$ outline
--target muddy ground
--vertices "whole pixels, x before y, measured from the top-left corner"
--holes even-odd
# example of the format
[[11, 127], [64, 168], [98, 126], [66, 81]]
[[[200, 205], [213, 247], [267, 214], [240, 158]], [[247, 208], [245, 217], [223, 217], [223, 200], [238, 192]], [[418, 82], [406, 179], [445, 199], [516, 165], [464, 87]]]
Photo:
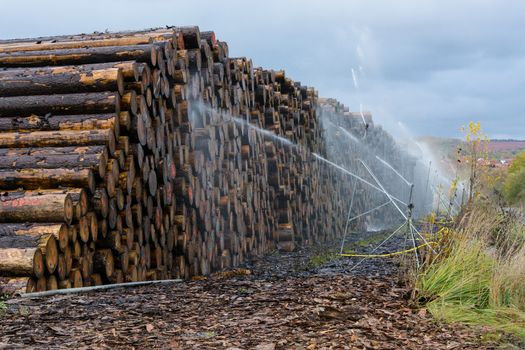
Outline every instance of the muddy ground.
[[[339, 242], [288, 253], [276, 252], [249, 264], [234, 272], [218, 274], [205, 280], [79, 294], [34, 298], [16, 298], [7, 301], [0, 315], [0, 348], [13, 349], [228, 349], [257, 349], [261, 350], [282, 349], [489, 349], [497, 346], [482, 339], [484, 331], [436, 322], [424, 311], [418, 309], [410, 299], [410, 290], [400, 282], [398, 261], [393, 259], [367, 259], [355, 268], [361, 258], [338, 258]], [[353, 234], [345, 250], [369, 252], [384, 238], [384, 233]], [[389, 242], [376, 252], [390, 252], [400, 249], [405, 243], [401, 237]]]

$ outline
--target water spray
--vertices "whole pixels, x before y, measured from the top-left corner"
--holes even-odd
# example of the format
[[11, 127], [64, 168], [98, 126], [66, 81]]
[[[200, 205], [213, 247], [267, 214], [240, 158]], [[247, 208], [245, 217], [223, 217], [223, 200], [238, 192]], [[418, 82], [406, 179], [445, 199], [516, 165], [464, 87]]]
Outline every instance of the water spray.
[[414, 185], [410, 182], [402, 175], [391, 165], [387, 162], [378, 156], [376, 155], [375, 157], [382, 163], [389, 168], [397, 175], [409, 186], [413, 186]]
[[[413, 206], [412, 202], [413, 188], [413, 184], [409, 183], [410, 186], [409, 203], [407, 206], [407, 214], [405, 214], [394, 201], [390, 194], [387, 192], [381, 183], [365, 162], [363, 160], [359, 159], [361, 163], [369, 173], [370, 175], [381, 189], [383, 189], [390, 201], [398, 211], [405, 220], [401, 226], [375, 249], [373, 252], [392, 237], [402, 228], [406, 226], [406, 236], [410, 236], [413, 244], [413, 249], [415, 254], [417, 269], [420, 265], [417, 250], [416, 238], [414, 233], [417, 233], [427, 246], [428, 245], [435, 252], [427, 241], [415, 227], [412, 222]], [[354, 265], [354, 268], [360, 264], [365, 258], [363, 258], [358, 264]]]
[[[386, 190], [383, 189], [374, 185], [368, 181], [357, 175], [338, 165], [322, 157], [316, 153], [312, 152], [311, 154], [318, 159], [334, 167], [351, 176], [373, 188], [380, 192], [387, 194]], [[395, 200], [404, 205], [408, 205], [404, 201], [388, 194], [389, 198], [392, 198], [392, 200]]]

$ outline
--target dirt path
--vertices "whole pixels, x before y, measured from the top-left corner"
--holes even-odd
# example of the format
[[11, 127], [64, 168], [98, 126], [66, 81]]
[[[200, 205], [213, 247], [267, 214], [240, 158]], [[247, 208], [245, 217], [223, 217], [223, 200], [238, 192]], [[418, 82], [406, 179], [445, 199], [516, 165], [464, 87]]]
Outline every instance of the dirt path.
[[247, 270], [239, 270], [238, 274], [220, 275], [206, 280], [130, 289], [32, 299], [9, 300], [0, 321], [0, 348], [47, 348], [92, 349], [96, 348], [135, 349], [288, 349], [473, 349], [490, 348], [490, 344], [479, 344], [479, 334], [463, 327], [442, 325], [433, 321], [428, 315], [413, 308], [408, 300], [409, 290], [396, 284], [395, 265], [386, 261], [368, 261], [350, 274], [346, 273], [356, 261], [351, 259], [329, 260], [326, 251], [314, 248], [292, 253], [270, 255], [248, 266], [253, 274], [243, 275]]

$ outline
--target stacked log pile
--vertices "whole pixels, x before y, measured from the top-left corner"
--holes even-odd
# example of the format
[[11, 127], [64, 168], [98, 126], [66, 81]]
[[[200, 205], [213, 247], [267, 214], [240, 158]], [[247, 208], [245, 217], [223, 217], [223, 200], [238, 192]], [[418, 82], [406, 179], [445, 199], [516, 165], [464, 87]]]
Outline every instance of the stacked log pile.
[[341, 233], [351, 187], [347, 177], [311, 156], [311, 151], [326, 157], [327, 143], [318, 114], [318, 92], [286, 77], [284, 72], [255, 68], [248, 58], [230, 58], [227, 44], [216, 39], [214, 32], [201, 32], [198, 27], [176, 27], [135, 32], [105, 33], [0, 41], [0, 277], [3, 290], [24, 288], [27, 292], [133, 281], [174, 278], [188, 278], [239, 265], [248, 258], [263, 254], [274, 248], [293, 249], [295, 245], [328, 240]]

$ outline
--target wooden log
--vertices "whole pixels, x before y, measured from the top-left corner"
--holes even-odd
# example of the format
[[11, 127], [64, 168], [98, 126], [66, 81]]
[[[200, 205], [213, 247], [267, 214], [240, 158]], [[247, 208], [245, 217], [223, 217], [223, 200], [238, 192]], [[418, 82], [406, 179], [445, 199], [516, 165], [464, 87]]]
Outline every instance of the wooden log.
[[124, 275], [121, 269], [116, 269], [113, 274], [109, 279], [110, 283], [116, 284], [125, 282], [124, 281]]
[[0, 117], [24, 117], [32, 115], [45, 115], [49, 113], [55, 115], [88, 114], [113, 113], [120, 114], [120, 94], [112, 92], [93, 92], [89, 93], [76, 93], [48, 95], [36, 95], [29, 97], [24, 96], [0, 97]]
[[58, 288], [61, 289], [67, 289], [72, 287], [71, 281], [70, 281], [68, 277], [68, 279], [60, 280], [58, 282]]
[[4, 192], [0, 199], [0, 222], [58, 222], [62, 221], [71, 224], [73, 217], [73, 203], [71, 197], [67, 192], [58, 190], [54, 191], [46, 190], [48, 191], [41, 190], [39, 191], [18, 191]]
[[103, 218], [107, 218], [109, 211], [109, 200], [106, 189], [104, 188], [98, 188], [95, 192], [92, 198], [92, 200], [95, 212]]
[[82, 274], [79, 268], [73, 268], [70, 273], [69, 276], [71, 287], [75, 288], [79, 288], [83, 287], [83, 281]]
[[41, 250], [38, 248], [2, 248], [0, 251], [0, 273], [5, 276], [13, 275], [18, 276], [33, 276], [40, 277], [44, 275], [46, 268]]
[[119, 68], [107, 68], [109, 69], [91, 70], [63, 71], [55, 70], [48, 74], [41, 74], [35, 75], [32, 70], [13, 70], [15, 71], [6, 70], [0, 71], [0, 97], [13, 96], [45, 95], [58, 94], [66, 94], [73, 91], [77, 93], [83, 92], [117, 91], [122, 95], [124, 91], [124, 81], [122, 73]]
[[173, 32], [169, 30], [164, 30], [160, 31], [120, 34], [112, 34], [106, 35], [101, 33], [89, 35], [84, 34], [77, 36], [56, 36], [44, 38], [4, 40], [0, 47], [0, 52], [9, 52], [32, 51], [48, 50], [69, 49], [87, 47], [122, 46], [150, 44], [159, 41], [164, 41], [173, 39]]
[[71, 130], [83, 130], [106, 129], [112, 129], [117, 137], [120, 135], [120, 115], [128, 112], [122, 112], [118, 114], [96, 114], [74, 115], [46, 115], [42, 116], [32, 115], [25, 117], [8, 117], [0, 118], [0, 131], [14, 132], [29, 131]]
[[58, 74], [72, 74], [80, 72], [88, 72], [96, 70], [102, 70], [115, 68], [116, 69], [120, 69], [125, 82], [133, 82], [138, 81], [141, 76], [143, 67], [146, 63], [138, 63], [134, 61], [119, 61], [115, 62], [110, 62], [93, 64], [58, 66], [23, 67], [10, 68], [8, 69], [4, 68], [1, 72], [8, 72], [5, 74], [12, 74], [17, 73], [32, 76]]
[[129, 265], [128, 268], [128, 269], [125, 275], [125, 281], [128, 282], [137, 282], [138, 280], [138, 273], [137, 266], [133, 265]]
[[0, 133], [0, 148], [46, 147], [65, 147], [75, 145], [79, 146], [106, 145], [111, 155], [115, 153], [115, 137], [113, 131], [108, 129], [99, 129], [101, 130], [63, 131], [39, 131], [24, 133], [12, 132], [14, 133]]
[[93, 193], [95, 189], [95, 177], [92, 169], [68, 169], [18, 169], [14, 170], [0, 169], [0, 188], [7, 190], [13, 190], [18, 188], [31, 189], [46, 189], [62, 187], [83, 187], [88, 189]]
[[[74, 207], [74, 219], [78, 221], [82, 217], [86, 215], [89, 208], [89, 203], [87, 191], [82, 188], [67, 188], [62, 191], [69, 193], [71, 197]], [[46, 191], [52, 191], [51, 189]]]
[[98, 231], [99, 233], [98, 224], [98, 219], [96, 213], [91, 211], [91, 212], [86, 213], [86, 217], [88, 221], [89, 224], [90, 238], [92, 242], [96, 242], [98, 238]]
[[32, 270], [37, 277], [43, 276], [40, 270], [39, 252], [40, 252], [44, 259], [44, 263], [48, 273], [52, 274], [55, 270], [58, 263], [58, 246], [55, 237], [53, 233], [45, 233], [41, 234], [30, 231], [25, 231], [26, 235], [15, 231], [7, 230], [1, 232], [0, 241], [0, 255], [4, 254], [2, 259], [9, 258], [13, 261], [8, 261], [2, 260], [0, 263], [0, 273], [6, 269], [11, 267], [11, 272], [6, 273], [20, 273], [28, 271], [27, 264], [27, 253], [33, 253], [32, 263], [34, 264]]
[[46, 66], [69, 65], [74, 65], [94, 63], [102, 63], [118, 61], [129, 61], [133, 60], [139, 62], [156, 63], [156, 56], [155, 45], [130, 45], [128, 46], [86, 47], [69, 49], [30, 51], [0, 53], [0, 67], [25, 67]]
[[27, 149], [12, 149], [4, 154], [0, 154], [0, 169], [43, 169], [72, 168], [78, 169], [89, 168], [95, 170], [100, 177], [104, 177], [107, 165], [108, 155], [106, 148], [101, 148], [99, 153], [88, 154], [74, 153], [56, 154], [51, 150], [49, 154], [42, 152], [32, 152]]
[[66, 254], [59, 254], [58, 259], [57, 267], [55, 272], [59, 280], [60, 281], [65, 280], [68, 274], [67, 267], [68, 269], [68, 262], [65, 260], [67, 259], [65, 255]]
[[111, 249], [99, 249], [95, 251], [94, 260], [94, 267], [95, 271], [103, 272], [106, 277], [108, 278], [112, 276], [114, 271], [114, 263], [113, 254]]
[[179, 27], [175, 30], [181, 34], [184, 42], [184, 48], [187, 49], [199, 49], [201, 44], [201, 40], [199, 27], [195, 26], [189, 26], [185, 27]]
[[49, 291], [58, 289], [58, 282], [55, 275], [51, 275], [46, 278], [46, 290], [48, 290]]
[[69, 229], [67, 225], [62, 223], [5, 223], [0, 225], [0, 240], [5, 237], [18, 236], [25, 236], [38, 237], [45, 234], [53, 234], [58, 243], [60, 250], [64, 251], [68, 245], [69, 241]]
[[95, 273], [90, 276], [91, 285], [94, 286], [98, 286], [103, 285], [103, 280], [101, 275], [97, 273]]

